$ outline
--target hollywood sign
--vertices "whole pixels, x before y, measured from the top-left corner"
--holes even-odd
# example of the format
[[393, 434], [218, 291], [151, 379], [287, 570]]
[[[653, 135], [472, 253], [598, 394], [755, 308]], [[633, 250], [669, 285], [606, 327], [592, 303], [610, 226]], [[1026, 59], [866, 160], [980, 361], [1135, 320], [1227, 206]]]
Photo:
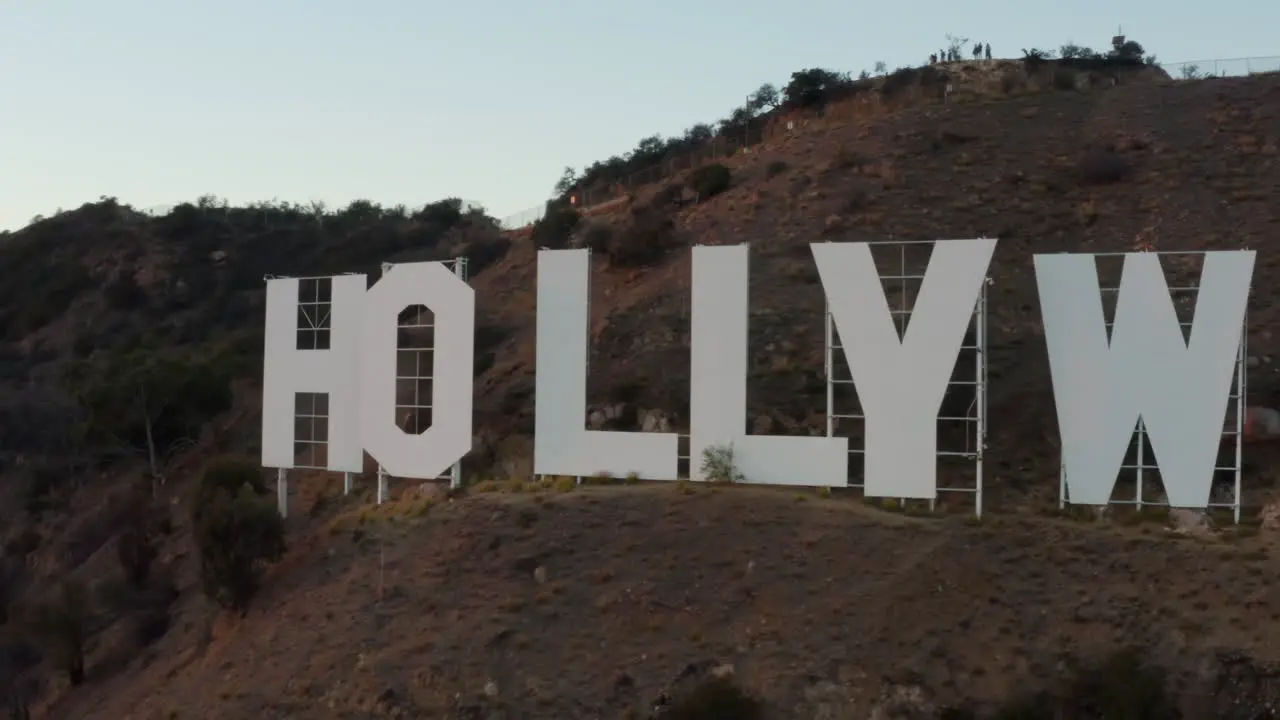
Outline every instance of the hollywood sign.
[[[1125, 254], [1113, 326], [1108, 336], [1094, 254], [1041, 254], [1033, 258], [1061, 444], [1061, 468], [1072, 503], [1107, 504], [1139, 419], [1143, 422], [1171, 507], [1207, 506], [1234, 375], [1238, 370], [1255, 251], [1205, 252], [1189, 343], [1184, 339], [1158, 253]], [[472, 446], [475, 301], [473, 289], [440, 262], [397, 264], [370, 288], [362, 274], [331, 277], [330, 344], [325, 350], [297, 350], [299, 279], [268, 280], [263, 395], [262, 465], [274, 468], [295, 467], [294, 400], [298, 393], [327, 393], [327, 470], [359, 473], [365, 450], [392, 476], [429, 479], [443, 476]], [[870, 247], [864, 243], [816, 243], [811, 250], [865, 417], [864, 488], [868, 496], [933, 499], [937, 494], [937, 418], [988, 271], [996, 239], [936, 242], [906, 329], [899, 338]], [[747, 435], [748, 249], [744, 246], [696, 247], [692, 250], [690, 449], [692, 479], [703, 479], [697, 460], [707, 448], [731, 446], [737, 468], [747, 483], [837, 487], [847, 485], [848, 438]], [[537, 273], [534, 473], [544, 475], [637, 477], [663, 481], [677, 478], [678, 434], [587, 430], [585, 424], [590, 255], [588, 250], [539, 251]], [[395, 425], [398, 316], [412, 305], [424, 305], [434, 313], [433, 419], [430, 428], [417, 435]]]

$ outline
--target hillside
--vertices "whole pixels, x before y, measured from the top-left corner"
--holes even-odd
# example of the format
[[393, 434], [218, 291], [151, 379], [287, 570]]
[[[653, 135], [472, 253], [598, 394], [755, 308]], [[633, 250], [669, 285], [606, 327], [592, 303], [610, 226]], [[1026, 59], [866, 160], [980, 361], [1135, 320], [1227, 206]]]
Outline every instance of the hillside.
[[[767, 701], [775, 718], [862, 718], [872, 717], [935, 718], [943, 707], [990, 708], [1029, 688], [1053, 687], [1075, 662], [1093, 662], [1130, 645], [1168, 669], [1189, 718], [1250, 718], [1279, 701], [1275, 681], [1280, 655], [1276, 591], [1267, 580], [1280, 565], [1274, 536], [1206, 541], [1165, 533], [1156, 522], [1117, 529], [1043, 518], [995, 517], [981, 524], [903, 517], [838, 499], [748, 488], [689, 490], [658, 486], [480, 495], [422, 510], [422, 501], [316, 518], [294, 536], [290, 557], [272, 572], [254, 611], [244, 620], [213, 616], [197, 603], [182, 603], [173, 630], [146, 653], [57, 707], [58, 717], [127, 718], [494, 718], [643, 718], [665, 691], [720, 669]], [[1119, 688], [1135, 678], [1119, 674]]]
[[[780, 718], [865, 717], [871, 707], [914, 697], [916, 718], [968, 700], [985, 709], [1021, 689], [1052, 685], [1065, 663], [1135, 644], [1177, 677], [1192, 717], [1255, 717], [1224, 712], [1274, 701], [1273, 599], [1259, 579], [1272, 571], [1274, 538], [1255, 529], [1164, 533], [1165, 515], [1125, 516], [1134, 526], [1055, 519], [1056, 433], [1030, 256], [1034, 252], [1253, 248], [1260, 251], [1250, 309], [1250, 404], [1280, 406], [1280, 384], [1272, 364], [1280, 315], [1267, 280], [1278, 259], [1268, 240], [1280, 226], [1280, 76], [1176, 82], [1145, 70], [1108, 82], [1014, 85], [982, 75], [946, 99], [921, 77], [900, 95], [870, 103], [861, 95], [777, 120], [752, 152], [728, 156], [729, 189], [690, 203], [689, 168], [571, 223], [554, 212], [527, 233], [504, 233], [490, 217], [443, 202], [413, 213], [361, 203], [331, 214], [287, 206], [231, 208], [208, 198], [153, 218], [107, 198], [0, 237], [0, 461], [5, 525], [3, 683], [40, 717], [617, 717], [653, 701], [687, 664], [725, 665]], [[989, 298], [988, 519], [971, 524], [963, 500], [945, 518], [918, 518], [866, 507], [855, 498], [741, 488], [607, 487], [557, 494], [508, 484], [530, 473], [536, 245], [590, 245], [594, 252], [589, 418], [614, 428], [687, 428], [690, 245], [752, 243], [750, 415], [757, 432], [804, 434], [824, 431], [822, 297], [808, 242], [999, 237]], [[523, 492], [468, 492], [449, 503], [412, 483], [394, 483], [398, 503], [374, 511], [367, 490], [344, 500], [336, 477], [297, 472], [285, 554], [243, 619], [218, 610], [203, 598], [190, 525], [191, 489], [210, 456], [257, 451], [263, 276], [376, 272], [380, 262], [467, 257], [478, 299], [476, 451], [463, 464], [467, 477]], [[68, 576], [91, 584], [101, 601], [88, 628], [87, 682], [70, 689], [20, 620]], [[157, 564], [145, 593], [122, 594], [116, 547], [141, 518], [156, 525]], [[1251, 449], [1245, 497], [1251, 517], [1270, 498], [1271, 459]], [[163, 484], [149, 482], [146, 438], [157, 444]], [[1194, 267], [1174, 265], [1170, 274], [1193, 279]], [[964, 480], [964, 467], [945, 469], [943, 479]]]

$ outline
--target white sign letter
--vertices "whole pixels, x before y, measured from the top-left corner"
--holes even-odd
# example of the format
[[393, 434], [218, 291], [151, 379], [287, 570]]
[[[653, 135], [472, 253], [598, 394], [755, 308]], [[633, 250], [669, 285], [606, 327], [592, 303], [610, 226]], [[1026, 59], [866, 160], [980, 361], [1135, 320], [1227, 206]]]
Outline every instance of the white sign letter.
[[590, 258], [588, 249], [538, 251], [537, 276], [534, 473], [546, 475], [589, 476], [604, 473], [618, 478], [634, 473], [643, 479], [676, 479], [678, 466], [678, 434], [656, 433], [586, 431], [584, 419], [586, 404], [586, 369], [588, 357], [589, 286]]
[[997, 241], [993, 239], [936, 241], [905, 332], [900, 340], [869, 245], [862, 243], [818, 243], [811, 245], [819, 273], [865, 417], [865, 494], [872, 497], [935, 498], [937, 491], [937, 417], [956, 364]]
[[[267, 283], [263, 387], [262, 462], [263, 467], [290, 468], [295, 467], [295, 402], [298, 393], [326, 393], [328, 397], [327, 470], [361, 473], [363, 464], [358, 408], [360, 392], [359, 349], [360, 327], [366, 282], [365, 275], [345, 275], [322, 279], [331, 283], [331, 298], [305, 298], [306, 303], [300, 306], [299, 295], [300, 280], [291, 278], [270, 279]], [[319, 324], [324, 315], [329, 315], [329, 350], [297, 349], [299, 320], [304, 315]], [[321, 279], [309, 279], [307, 283], [318, 285]]]
[[690, 422], [691, 477], [705, 481], [701, 469], [704, 450], [714, 447], [732, 447], [736, 469], [748, 483], [811, 486], [847, 486], [848, 445], [846, 438], [763, 436], [747, 436], [746, 390], [748, 354], [748, 245], [693, 248], [692, 275], [692, 323]]
[[1062, 466], [1072, 503], [1100, 505], [1109, 503], [1114, 484], [1138, 419], [1143, 419], [1171, 507], [1204, 508], [1208, 502], [1244, 321], [1256, 253], [1252, 251], [1205, 252], [1189, 344], [1185, 341], [1157, 253], [1133, 253], [1125, 255], [1111, 339], [1108, 343], [1094, 255], [1034, 255], [1034, 261], [1062, 446]]
[[[475, 300], [474, 289], [439, 262], [396, 263], [365, 295], [361, 355], [360, 423], [364, 448], [391, 474], [402, 478], [435, 479], [470, 451], [472, 439]], [[432, 425], [418, 435], [404, 432], [395, 424], [398, 317], [407, 307], [421, 304], [433, 311], [434, 339], [432, 383]]]

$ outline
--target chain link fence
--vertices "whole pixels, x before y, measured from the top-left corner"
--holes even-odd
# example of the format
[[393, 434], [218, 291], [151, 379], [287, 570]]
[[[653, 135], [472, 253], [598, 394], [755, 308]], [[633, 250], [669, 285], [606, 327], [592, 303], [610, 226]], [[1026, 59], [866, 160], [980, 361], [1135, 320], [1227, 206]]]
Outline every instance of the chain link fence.
[[1195, 60], [1176, 63], [1162, 63], [1161, 67], [1174, 79], [1198, 79], [1214, 77], [1237, 77], [1265, 73], [1280, 72], [1280, 56]]

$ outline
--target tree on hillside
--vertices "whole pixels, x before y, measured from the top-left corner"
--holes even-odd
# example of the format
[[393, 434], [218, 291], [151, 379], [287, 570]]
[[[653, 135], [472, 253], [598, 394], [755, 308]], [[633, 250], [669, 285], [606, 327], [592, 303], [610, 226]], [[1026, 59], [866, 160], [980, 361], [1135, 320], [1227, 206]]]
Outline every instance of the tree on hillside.
[[709, 141], [714, 137], [714, 130], [709, 124], [701, 123], [693, 126], [685, 130], [683, 137], [684, 142], [690, 145], [697, 144]]
[[448, 198], [425, 205], [421, 210], [413, 214], [413, 218], [421, 222], [437, 225], [443, 230], [447, 230], [457, 225], [463, 219], [463, 201], [459, 198]]
[[1127, 61], [1139, 61], [1143, 60], [1145, 50], [1141, 44], [1132, 40], [1128, 40], [1111, 51], [1108, 55], [1114, 58]]
[[754, 115], [745, 105], [735, 109], [728, 117], [720, 121], [717, 128], [717, 134], [724, 137], [739, 138], [745, 137], [746, 131]]
[[774, 85], [766, 83], [762, 85], [754, 92], [748, 96], [746, 107], [753, 115], [757, 115], [763, 112], [767, 112], [777, 108], [780, 103], [780, 95], [778, 90]]
[[848, 74], [820, 68], [811, 68], [792, 73], [790, 81], [783, 92], [785, 104], [793, 108], [810, 108], [824, 105], [832, 91], [840, 87], [849, 85], [853, 82]]
[[355, 199], [345, 208], [339, 214], [343, 219], [350, 220], [357, 222], [373, 222], [378, 220], [383, 216], [384, 212], [383, 208], [379, 205], [367, 199]]
[[557, 182], [553, 190], [553, 197], [558, 198], [565, 196], [580, 182], [580, 178], [577, 173], [573, 168], [566, 166], [561, 177]]
[[197, 440], [204, 424], [231, 407], [232, 396], [228, 377], [206, 363], [193, 358], [164, 354], [152, 346], [113, 352], [93, 357], [73, 370], [72, 383], [88, 416], [87, 427], [90, 439], [117, 452], [140, 455], [147, 459], [154, 495], [165, 482], [165, 470], [173, 459]]
[[1065, 60], [1094, 58], [1098, 56], [1096, 52], [1090, 48], [1077, 45], [1071, 42], [1068, 42], [1060, 47], [1059, 52], [1059, 57]]
[[660, 135], [652, 135], [641, 140], [628, 156], [629, 160], [641, 166], [650, 164], [661, 160], [667, 149], [665, 141]]
[[263, 497], [266, 491], [259, 466], [247, 458], [227, 457], [212, 461], [204, 472], [192, 502], [192, 517], [196, 543], [199, 551], [202, 583], [207, 596], [228, 609], [244, 613], [259, 587], [262, 567], [265, 563], [278, 561], [285, 551], [283, 520], [272, 502]]

